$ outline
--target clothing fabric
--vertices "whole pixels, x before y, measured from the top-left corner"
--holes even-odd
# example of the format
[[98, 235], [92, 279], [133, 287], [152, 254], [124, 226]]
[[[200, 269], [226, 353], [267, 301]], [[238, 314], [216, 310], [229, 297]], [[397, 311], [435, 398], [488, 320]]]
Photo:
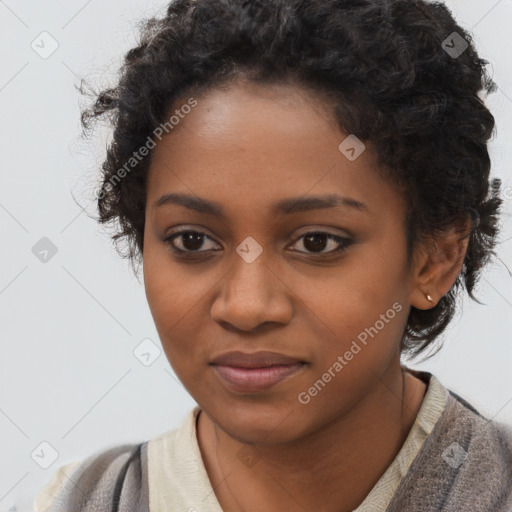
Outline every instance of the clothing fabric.
[[[408, 370], [426, 382], [428, 387], [416, 419], [399, 453], [371, 491], [354, 512], [455, 512], [459, 511], [486, 512], [512, 512], [512, 428], [488, 420], [460, 397], [447, 389], [430, 373]], [[49, 483], [34, 499], [34, 512], [175, 512], [223, 512], [210, 483], [197, 441], [196, 421], [201, 408], [197, 406], [188, 413], [180, 426], [143, 443], [118, 446], [93, 455], [81, 463], [76, 461], [59, 468]]]

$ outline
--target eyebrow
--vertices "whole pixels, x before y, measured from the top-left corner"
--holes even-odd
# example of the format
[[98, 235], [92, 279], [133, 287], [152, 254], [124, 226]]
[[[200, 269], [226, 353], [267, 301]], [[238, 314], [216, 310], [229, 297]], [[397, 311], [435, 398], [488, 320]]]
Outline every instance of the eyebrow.
[[[367, 205], [355, 199], [334, 194], [319, 196], [295, 197], [284, 199], [279, 201], [273, 205], [273, 213], [287, 215], [314, 210], [332, 208], [341, 206], [364, 212], [369, 212]], [[192, 195], [177, 193], [171, 193], [160, 197], [154, 204], [155, 208], [165, 205], [176, 204], [201, 213], [221, 218], [226, 219], [225, 211], [220, 203], [214, 202]]]

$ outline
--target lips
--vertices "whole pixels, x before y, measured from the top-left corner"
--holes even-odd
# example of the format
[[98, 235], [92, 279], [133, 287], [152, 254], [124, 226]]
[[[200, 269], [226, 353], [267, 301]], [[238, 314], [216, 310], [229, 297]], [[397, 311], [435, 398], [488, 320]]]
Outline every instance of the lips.
[[300, 372], [307, 363], [298, 358], [268, 351], [261, 351], [256, 353], [232, 352], [226, 353], [217, 357], [210, 363], [224, 384], [234, 391], [243, 393], [263, 391], [283, 381]]
[[214, 364], [226, 366], [231, 366], [241, 368], [262, 368], [279, 365], [294, 365], [305, 362], [298, 358], [270, 351], [261, 351], [253, 353], [248, 353], [237, 351], [234, 351], [222, 354], [212, 360], [210, 364]]

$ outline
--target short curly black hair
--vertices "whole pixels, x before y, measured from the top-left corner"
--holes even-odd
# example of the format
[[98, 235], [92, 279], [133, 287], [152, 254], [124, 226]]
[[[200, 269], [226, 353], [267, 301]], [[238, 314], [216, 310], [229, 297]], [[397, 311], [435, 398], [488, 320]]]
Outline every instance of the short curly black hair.
[[[379, 170], [402, 191], [407, 202], [407, 237], [409, 258], [419, 240], [432, 240], [451, 226], [470, 239], [461, 272], [451, 290], [430, 310], [411, 308], [401, 345], [402, 354], [413, 357], [425, 351], [444, 330], [454, 315], [462, 284], [474, 301], [473, 289], [495, 248], [501, 203], [499, 178], [489, 181], [490, 161], [487, 146], [496, 122], [477, 93], [496, 91], [496, 86], [485, 70], [486, 61], [478, 57], [471, 35], [456, 23], [450, 10], [442, 3], [422, 0], [174, 0], [167, 7], [165, 16], [141, 20], [138, 45], [126, 53], [117, 84], [95, 93], [94, 101], [82, 111], [83, 134], [88, 132], [94, 120], [106, 114], [114, 131], [102, 169], [102, 184], [97, 200], [100, 224], [114, 222], [117, 227], [112, 238], [120, 255], [138, 263], [142, 262], [146, 196], [146, 182], [151, 156], [137, 160], [127, 174], [126, 164], [137, 150], [145, 145], [156, 128], [166, 122], [173, 104], [187, 94], [197, 94], [241, 77], [262, 84], [290, 82], [314, 90], [319, 98], [335, 99], [334, 113], [341, 130], [373, 145], [378, 155]], [[128, 251], [121, 251], [119, 241], [128, 241]]]

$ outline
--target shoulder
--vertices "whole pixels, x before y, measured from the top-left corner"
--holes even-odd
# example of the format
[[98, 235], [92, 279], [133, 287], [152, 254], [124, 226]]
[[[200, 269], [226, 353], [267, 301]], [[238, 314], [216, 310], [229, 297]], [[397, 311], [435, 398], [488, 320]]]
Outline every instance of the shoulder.
[[510, 512], [512, 508], [512, 428], [487, 418], [473, 406], [454, 392], [448, 390], [448, 395], [445, 407], [440, 417], [398, 488], [388, 511], [408, 510], [408, 507], [415, 506], [418, 512], [444, 510], [454, 511], [467, 510], [474, 512]]
[[137, 444], [127, 444], [115, 446], [93, 454], [82, 461], [75, 461], [58, 468], [47, 485], [39, 491], [33, 502], [35, 512], [79, 511], [85, 508], [99, 510], [113, 503], [124, 504], [123, 510], [136, 511], [148, 500], [147, 487], [147, 442]]
[[486, 417], [468, 402], [452, 391], [450, 391], [446, 409], [443, 415], [443, 421], [440, 426], [440, 434], [450, 435], [455, 438], [460, 439], [463, 448], [471, 451], [474, 457], [484, 463], [486, 460], [493, 465], [500, 465], [504, 471], [512, 472], [512, 427], [492, 420]]
[[33, 503], [33, 508], [34, 512], [46, 512], [50, 507], [57, 494], [64, 484], [70, 477], [73, 471], [80, 463], [80, 461], [74, 461], [60, 467], [52, 474], [51, 478], [44, 488], [42, 488], [35, 497]]

